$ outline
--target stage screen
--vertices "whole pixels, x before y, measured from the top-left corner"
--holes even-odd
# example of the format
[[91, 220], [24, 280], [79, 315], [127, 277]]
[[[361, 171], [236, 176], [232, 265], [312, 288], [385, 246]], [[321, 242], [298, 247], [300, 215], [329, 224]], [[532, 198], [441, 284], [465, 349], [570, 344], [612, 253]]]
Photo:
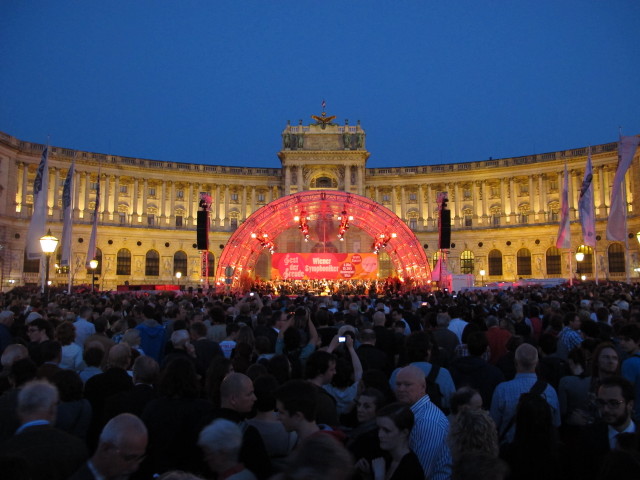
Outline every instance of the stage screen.
[[371, 253], [273, 253], [272, 258], [271, 279], [303, 280], [308, 279], [341, 279], [372, 280], [377, 279], [378, 269], [378, 255]]

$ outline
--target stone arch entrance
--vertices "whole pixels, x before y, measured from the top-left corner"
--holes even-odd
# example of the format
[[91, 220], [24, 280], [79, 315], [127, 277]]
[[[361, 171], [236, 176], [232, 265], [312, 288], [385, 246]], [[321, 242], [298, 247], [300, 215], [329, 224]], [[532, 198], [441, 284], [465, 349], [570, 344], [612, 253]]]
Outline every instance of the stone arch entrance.
[[371, 237], [372, 244], [370, 250], [383, 250], [389, 255], [398, 278], [402, 281], [413, 286], [424, 286], [430, 283], [431, 271], [424, 251], [417, 237], [403, 221], [389, 209], [363, 196], [341, 191], [325, 190], [316, 190], [297, 193], [280, 198], [257, 210], [236, 230], [227, 243], [221, 255], [216, 272], [216, 285], [221, 286], [226, 284], [236, 290], [254, 275], [255, 264], [260, 254], [265, 248], [277, 251], [278, 237], [284, 231], [294, 227], [299, 227], [299, 221], [294, 218], [304, 212], [308, 216], [315, 216], [332, 214], [336, 217], [346, 210], [351, 218], [348, 224], [359, 228]]

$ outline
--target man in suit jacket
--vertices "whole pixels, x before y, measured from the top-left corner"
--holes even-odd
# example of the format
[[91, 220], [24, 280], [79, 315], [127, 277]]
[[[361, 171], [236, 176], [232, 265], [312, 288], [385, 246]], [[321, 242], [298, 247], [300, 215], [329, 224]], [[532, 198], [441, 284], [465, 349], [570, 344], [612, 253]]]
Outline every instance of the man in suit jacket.
[[19, 392], [17, 412], [20, 419], [21, 425], [14, 435], [0, 445], [0, 451], [4, 456], [21, 458], [26, 460], [31, 480], [62, 480], [66, 479], [81, 466], [88, 456], [87, 446], [80, 439], [54, 427], [56, 413], [59, 396], [57, 388], [46, 381], [38, 380], [27, 383]]
[[111, 348], [108, 354], [108, 367], [105, 372], [92, 377], [85, 383], [85, 397], [91, 403], [93, 414], [92, 422], [88, 434], [87, 440], [90, 447], [95, 447], [97, 443], [98, 435], [105, 423], [104, 416], [104, 405], [105, 399], [119, 392], [132, 390], [133, 382], [126, 369], [128, 368], [131, 356], [131, 348], [126, 344], [120, 343]]
[[135, 473], [145, 456], [148, 439], [147, 429], [142, 421], [134, 415], [125, 413], [118, 415], [109, 421], [101, 432], [97, 449], [93, 456], [78, 470], [68, 480], [107, 480], [124, 479]]
[[637, 435], [637, 429], [632, 417], [634, 405], [634, 389], [632, 384], [623, 377], [614, 376], [603, 379], [598, 389], [596, 401], [600, 412], [602, 421], [589, 426], [584, 431], [579, 444], [574, 447], [572, 454], [572, 466], [571, 470], [575, 478], [586, 480], [596, 477], [603, 460], [609, 452], [623, 448], [618, 442], [622, 434]]
[[104, 409], [104, 419], [109, 420], [119, 414], [124, 413], [130, 413], [140, 417], [146, 405], [152, 400], [158, 397], [157, 389], [155, 388], [159, 375], [159, 366], [155, 359], [146, 355], [142, 355], [135, 360], [133, 367], [133, 381], [134, 385], [133, 389], [119, 392], [111, 396], [105, 400]]

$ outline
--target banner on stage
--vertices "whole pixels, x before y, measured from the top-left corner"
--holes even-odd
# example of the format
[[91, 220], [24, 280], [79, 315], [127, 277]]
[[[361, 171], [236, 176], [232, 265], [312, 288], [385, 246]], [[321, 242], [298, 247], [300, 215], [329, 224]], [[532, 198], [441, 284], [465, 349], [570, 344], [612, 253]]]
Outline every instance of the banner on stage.
[[271, 279], [279, 278], [287, 280], [332, 279], [341, 279], [372, 280], [377, 279], [378, 269], [378, 255], [371, 253], [273, 253], [272, 258]]

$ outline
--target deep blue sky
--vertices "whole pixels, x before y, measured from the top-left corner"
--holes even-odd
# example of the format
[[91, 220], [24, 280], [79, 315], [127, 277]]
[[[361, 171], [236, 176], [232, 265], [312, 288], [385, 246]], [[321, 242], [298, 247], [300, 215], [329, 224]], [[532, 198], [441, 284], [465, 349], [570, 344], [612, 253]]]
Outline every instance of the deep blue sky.
[[319, 114], [323, 97], [329, 114], [338, 116], [339, 122], [360, 120], [367, 133], [370, 167], [448, 163], [533, 154], [616, 141], [620, 126], [624, 135], [640, 134], [640, 3], [636, 0], [437, 1], [253, 0], [214, 1], [162, 0], [1, 0], [0, 11], [0, 130], [27, 141], [44, 143], [76, 149], [163, 160], [229, 165], [279, 166], [280, 134], [287, 121], [311, 123], [310, 114]]

